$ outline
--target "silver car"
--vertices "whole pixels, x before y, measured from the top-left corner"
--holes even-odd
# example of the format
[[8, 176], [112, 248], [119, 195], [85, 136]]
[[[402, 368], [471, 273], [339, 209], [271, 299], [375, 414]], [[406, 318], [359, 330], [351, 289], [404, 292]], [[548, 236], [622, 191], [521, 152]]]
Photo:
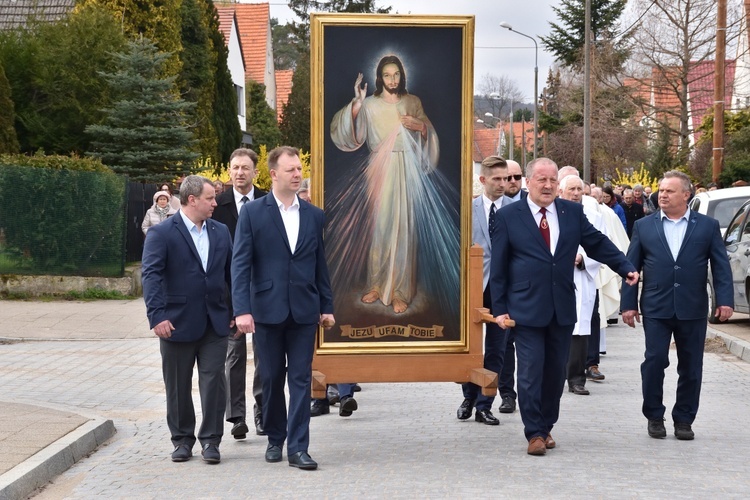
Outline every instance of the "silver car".
[[[747, 272], [750, 268], [750, 201], [746, 201], [738, 210], [727, 226], [724, 236], [724, 242], [731, 267], [734, 293], [735, 311], [745, 313], [750, 313], [750, 305], [748, 301], [748, 293], [750, 289], [750, 276]], [[717, 306], [709, 268], [709, 280], [707, 285], [709, 294], [709, 304], [708, 319], [710, 323], [719, 322], [714, 314]]]

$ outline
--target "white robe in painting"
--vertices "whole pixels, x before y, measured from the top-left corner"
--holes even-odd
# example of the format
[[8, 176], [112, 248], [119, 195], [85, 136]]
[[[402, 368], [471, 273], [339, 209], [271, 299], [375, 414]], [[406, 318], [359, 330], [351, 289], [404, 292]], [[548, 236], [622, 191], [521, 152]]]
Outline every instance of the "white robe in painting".
[[[370, 96], [365, 99], [355, 121], [352, 117], [352, 102], [336, 113], [331, 123], [331, 137], [335, 145], [343, 151], [354, 151], [366, 144], [370, 151], [365, 175], [367, 184], [366, 201], [372, 230], [367, 266], [367, 291], [377, 291], [383, 304], [390, 305], [394, 297], [409, 304], [416, 293], [417, 283], [417, 254], [420, 242], [415, 224], [415, 213], [419, 208], [412, 205], [419, 197], [411, 191], [425, 182], [425, 175], [436, 167], [439, 156], [439, 143], [435, 130], [423, 110], [420, 98], [406, 93], [397, 103], [387, 103], [381, 97]], [[411, 131], [402, 126], [400, 119], [401, 115], [410, 115], [424, 122], [428, 129], [424, 138], [420, 132]]]

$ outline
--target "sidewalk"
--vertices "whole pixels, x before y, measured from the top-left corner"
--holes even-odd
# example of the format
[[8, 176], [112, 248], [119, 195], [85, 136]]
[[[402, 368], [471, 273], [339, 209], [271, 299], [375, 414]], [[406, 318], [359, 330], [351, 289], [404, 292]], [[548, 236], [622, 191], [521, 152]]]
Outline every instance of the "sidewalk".
[[[199, 455], [186, 464], [174, 464], [168, 459], [171, 448], [164, 418], [164, 399], [158, 345], [148, 328], [141, 299], [131, 301], [73, 302], [0, 302], [0, 339], [26, 339], [0, 345], [0, 443], [4, 452], [0, 467], [0, 499], [21, 499], [51, 481], [37, 498], [163, 498], [186, 497], [239, 498], [353, 497], [357, 498], [538, 497], [700, 497], [719, 494], [724, 498], [746, 498], [750, 462], [750, 436], [743, 431], [750, 406], [750, 365], [729, 354], [706, 354], [701, 408], [695, 425], [696, 441], [650, 440], [640, 410], [640, 363], [643, 351], [642, 330], [616, 326], [608, 329], [608, 355], [601, 360], [606, 382], [587, 384], [593, 395], [585, 397], [564, 393], [560, 421], [553, 432], [559, 447], [544, 458], [526, 456], [519, 414], [499, 415], [501, 426], [493, 427], [455, 419], [455, 410], [461, 400], [460, 388], [454, 384], [365, 384], [357, 397], [361, 408], [350, 418], [339, 418], [334, 407], [332, 414], [311, 420], [311, 455], [322, 464], [318, 473], [306, 473], [263, 461], [266, 439], [253, 435], [243, 441], [232, 440], [226, 427], [220, 466], [206, 466]], [[742, 319], [734, 336], [714, 329], [709, 330], [739, 348], [750, 358], [750, 326]], [[672, 406], [676, 381], [674, 358], [665, 380], [665, 404]]]

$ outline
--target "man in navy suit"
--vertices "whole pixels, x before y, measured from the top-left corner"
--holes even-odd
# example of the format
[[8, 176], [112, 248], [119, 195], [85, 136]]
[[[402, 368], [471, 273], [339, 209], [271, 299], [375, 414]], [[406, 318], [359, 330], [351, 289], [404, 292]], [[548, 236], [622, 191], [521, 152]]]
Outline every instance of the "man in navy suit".
[[167, 421], [174, 447], [172, 461], [183, 462], [190, 459], [195, 441], [195, 413], [192, 400], [193, 368], [198, 361], [199, 388], [203, 418], [197, 437], [201, 443], [203, 460], [209, 463], [219, 463], [220, 456], [218, 448], [222, 438], [225, 401], [224, 363], [231, 320], [229, 308], [225, 300], [226, 291], [231, 285], [230, 277], [232, 250], [231, 238], [226, 225], [209, 219], [215, 206], [215, 188], [207, 178], [189, 175], [183, 182], [180, 193], [181, 209], [173, 217], [149, 230], [145, 241], [142, 262], [143, 294], [150, 326], [160, 339], [163, 375], [167, 397]]
[[[483, 186], [483, 193], [472, 201], [472, 242], [479, 245], [483, 248], [483, 307], [491, 308], [491, 297], [489, 283], [491, 251], [491, 235], [494, 230], [496, 215], [500, 208], [513, 202], [510, 198], [504, 196], [508, 173], [506, 160], [498, 156], [489, 156], [482, 161], [479, 180]], [[479, 386], [470, 382], [462, 384], [464, 399], [457, 412], [457, 419], [465, 420], [471, 417], [472, 411], [476, 406], [475, 421], [490, 425], [499, 425], [499, 420], [490, 412], [495, 398], [482, 395]], [[495, 323], [487, 324], [484, 340], [484, 367], [498, 374], [502, 372], [507, 334]]]
[[[309, 438], [311, 369], [318, 323], [330, 327], [334, 323], [332, 294], [323, 241], [324, 212], [296, 196], [302, 177], [302, 168], [297, 149], [284, 145], [271, 151], [268, 157], [269, 170], [273, 185], [270, 194], [243, 207], [240, 213], [235, 238], [235, 250], [232, 262], [232, 296], [238, 331], [244, 333], [255, 332], [263, 389], [263, 420], [268, 439], [268, 445], [265, 456], [267, 462], [282, 461], [282, 447], [286, 440], [289, 465], [306, 470], [317, 469], [317, 464], [308, 453]], [[286, 377], [288, 383], [290, 400], [287, 414], [284, 389]]]
[[[252, 149], [240, 148], [231, 153], [229, 165], [229, 172], [232, 183], [232, 187], [216, 197], [217, 206], [213, 213], [212, 218], [227, 225], [231, 235], [234, 239], [239, 211], [247, 203], [264, 196], [268, 193], [252, 185], [256, 174], [257, 155]], [[246, 336], [238, 332], [234, 328], [229, 338], [226, 362], [227, 396], [226, 420], [233, 423], [231, 433], [235, 439], [244, 439], [249, 429], [246, 423], [246, 397], [247, 343]], [[255, 401], [254, 408], [254, 422], [257, 435], [265, 435], [262, 423], [262, 387], [258, 365], [259, 361], [256, 351], [256, 344], [253, 338], [252, 345], [253, 350], [254, 372], [252, 390]], [[231, 308], [231, 293], [228, 299]]]
[[492, 312], [499, 326], [505, 330], [507, 319], [515, 319], [515, 339], [518, 369], [518, 400], [528, 445], [527, 454], [543, 455], [556, 444], [550, 433], [559, 416], [559, 407], [566, 376], [565, 372], [573, 330], [576, 320], [575, 291], [573, 273], [578, 246], [582, 246], [590, 257], [608, 265], [630, 283], [637, 283], [638, 273], [611, 241], [589, 223], [580, 204], [557, 198], [557, 165], [549, 158], [539, 158], [527, 164], [526, 177], [529, 194], [526, 199], [503, 208], [497, 213], [495, 230], [493, 235], [490, 280], [492, 299]]
[[[717, 220], [688, 210], [687, 204], [691, 195], [691, 184], [688, 176], [678, 170], [665, 173], [659, 187], [658, 202], [660, 210], [636, 222], [628, 251], [628, 258], [639, 270], [643, 269], [643, 284], [640, 304], [646, 343], [645, 358], [641, 366], [643, 401], [642, 412], [648, 420], [648, 434], [654, 438], [665, 438], [663, 391], [664, 370], [669, 364], [669, 347], [673, 335], [678, 358], [676, 399], [672, 412], [675, 436], [681, 440], [694, 440], [692, 425], [698, 410], [707, 322], [706, 312], [708, 301], [706, 285], [708, 266], [710, 262], [718, 307], [715, 313], [721, 322], [733, 315], [733, 288], [731, 270]], [[635, 319], [640, 322], [638, 308], [638, 287], [623, 285], [621, 303], [623, 321], [633, 328]]]
[[[498, 393], [501, 398], [501, 403], [499, 407], [499, 413], [510, 414], [515, 413], [517, 395], [515, 389], [515, 370], [516, 366], [515, 359], [515, 333], [514, 329], [507, 329], [506, 342], [503, 366], [501, 373], [498, 374]], [[505, 191], [505, 196], [509, 198], [514, 202], [524, 200], [528, 194], [526, 190], [522, 189], [522, 180], [523, 176], [521, 167], [519, 163], [513, 160], [506, 160], [508, 172], [507, 181]]]

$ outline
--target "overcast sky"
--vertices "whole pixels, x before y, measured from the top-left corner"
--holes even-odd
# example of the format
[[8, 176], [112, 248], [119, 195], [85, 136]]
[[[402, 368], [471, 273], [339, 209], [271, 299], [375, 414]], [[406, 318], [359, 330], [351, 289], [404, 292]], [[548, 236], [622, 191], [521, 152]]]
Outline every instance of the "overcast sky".
[[[499, 27], [500, 22], [505, 21], [511, 24], [513, 28], [530, 36], [546, 35], [550, 32], [549, 21], [557, 21], [550, 5], [560, 4], [551, 0], [376, 0], [376, 6], [393, 6], [392, 12], [402, 14], [475, 15], [475, 46], [474, 81], [475, 89], [484, 74], [490, 73], [499, 76], [506, 76], [514, 81], [528, 102], [532, 101], [534, 86], [534, 48], [532, 40]], [[539, 89], [540, 94], [545, 84], [548, 72], [553, 63], [553, 57], [544, 51], [541, 42], [537, 39], [539, 46], [538, 55]], [[283, 24], [296, 18], [284, 1], [270, 0], [270, 14]]]

